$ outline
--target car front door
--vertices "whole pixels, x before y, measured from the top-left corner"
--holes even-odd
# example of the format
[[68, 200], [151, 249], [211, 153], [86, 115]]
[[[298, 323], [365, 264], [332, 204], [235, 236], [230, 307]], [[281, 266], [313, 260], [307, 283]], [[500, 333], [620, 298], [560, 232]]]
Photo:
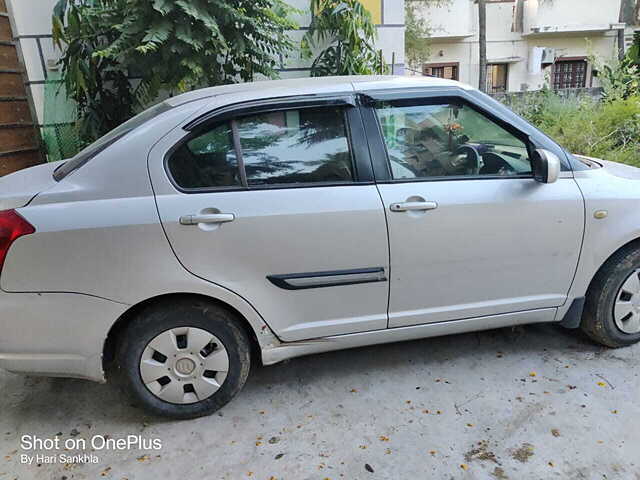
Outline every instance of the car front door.
[[186, 131], [178, 128], [158, 143], [150, 153], [149, 165], [160, 217], [168, 239], [182, 265], [193, 274], [231, 290], [249, 301], [281, 339], [288, 341], [386, 328], [388, 300], [388, 245], [385, 218], [379, 194], [373, 181], [370, 159], [358, 110], [350, 97], [312, 100], [288, 101], [278, 105], [263, 102], [202, 122]]
[[[584, 217], [583, 199], [569, 169], [553, 185], [534, 182], [529, 157], [534, 148], [530, 136], [463, 97], [450, 94], [396, 99], [388, 95], [372, 101], [363, 111], [368, 133], [373, 131], [372, 149], [379, 189], [386, 211], [390, 245], [390, 282], [389, 328], [518, 312], [527, 313], [539, 309], [540, 320], [553, 320], [555, 308], [565, 302], [580, 254]], [[537, 141], [549, 146], [546, 137], [538, 136]], [[375, 145], [375, 136], [383, 139], [378, 149]]]

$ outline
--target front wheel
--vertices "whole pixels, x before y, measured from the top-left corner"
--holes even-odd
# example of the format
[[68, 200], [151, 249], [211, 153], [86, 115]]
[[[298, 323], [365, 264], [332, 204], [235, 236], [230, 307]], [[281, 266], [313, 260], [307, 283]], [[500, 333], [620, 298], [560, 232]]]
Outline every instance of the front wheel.
[[120, 380], [127, 392], [150, 413], [181, 419], [194, 418], [211, 414], [229, 402], [241, 389], [246, 381], [250, 368], [250, 346], [248, 337], [235, 316], [226, 310], [203, 300], [195, 299], [166, 302], [151, 307], [140, 313], [124, 331], [117, 351], [117, 363]]
[[588, 290], [581, 326], [582, 330], [591, 338], [601, 344], [614, 348], [630, 345], [640, 341], [640, 246], [634, 246], [622, 250], [611, 257], [600, 270], [597, 274]]

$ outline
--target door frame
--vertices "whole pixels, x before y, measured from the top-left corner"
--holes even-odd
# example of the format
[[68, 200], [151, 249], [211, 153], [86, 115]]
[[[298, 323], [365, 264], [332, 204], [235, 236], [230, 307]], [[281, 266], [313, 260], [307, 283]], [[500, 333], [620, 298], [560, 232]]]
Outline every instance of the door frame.
[[[492, 98], [478, 91], [454, 87], [428, 87], [424, 88], [393, 90], [380, 90], [361, 93], [359, 106], [364, 123], [373, 163], [376, 185], [472, 180], [513, 180], [524, 176], [497, 176], [493, 175], [434, 177], [403, 179], [393, 179], [389, 157], [380, 122], [375, 108], [379, 102], [388, 102], [403, 105], [422, 105], [445, 103], [452, 100], [470, 107], [523, 141], [531, 155], [532, 149], [543, 148], [554, 152], [561, 161], [562, 169], [560, 179], [574, 179], [574, 174], [570, 155], [550, 138]], [[461, 324], [483, 319], [489, 322], [507, 315], [514, 318], [513, 323], [532, 323], [528, 317], [532, 314], [544, 319], [539, 321], [554, 321], [557, 306], [487, 315], [476, 316], [465, 319], [440, 320], [430, 324], [416, 324], [410, 327], [429, 329], [437, 328], [438, 325]], [[390, 312], [388, 329], [392, 330], [408, 328], [410, 326], [392, 325]], [[393, 272], [393, 250], [390, 243], [390, 271]], [[533, 174], [525, 176], [534, 182]], [[385, 204], [385, 215], [390, 215]]]
[[[187, 272], [208, 282], [230, 291], [249, 302], [279, 339], [290, 342], [329, 335], [339, 335], [386, 328], [387, 322], [389, 282], [388, 275], [388, 237], [383, 206], [375, 185], [370, 155], [355, 92], [336, 94], [296, 96], [237, 102], [201, 110], [195, 115], [181, 122], [152, 146], [148, 153], [147, 165], [156, 203], [158, 218], [177, 260]], [[367, 189], [371, 192], [370, 203], [378, 216], [375, 223], [380, 229], [372, 235], [371, 228], [366, 229], [379, 247], [371, 252], [377, 261], [354, 261], [343, 266], [335, 265], [307, 269], [273, 268], [264, 272], [265, 276], [260, 278], [266, 289], [296, 298], [299, 306], [314, 288], [320, 289], [326, 296], [330, 286], [353, 295], [355, 288], [360, 296], [363, 288], [381, 288], [376, 295], [384, 305], [376, 306], [372, 312], [357, 316], [344, 317], [344, 322], [335, 322], [328, 326], [320, 321], [313, 321], [284, 324], [276, 320], [279, 316], [269, 312], [256, 298], [222, 277], [208, 277], [193, 269], [181, 259], [172, 241], [171, 230], [182, 213], [174, 211], [166, 215], [166, 209], [162, 206], [165, 197], [180, 197], [181, 201], [197, 201], [198, 195], [209, 196], [267, 195], [288, 196], [287, 205], [299, 205], [297, 198], [305, 193], [300, 189], [336, 189], [333, 198], [348, 198], [353, 190], [341, 190], [344, 186], [362, 190]], [[353, 181], [337, 183], [326, 182], [190, 189], [181, 189], [171, 180], [166, 161], [173, 150], [197, 131], [211, 124], [232, 119], [237, 112], [240, 116], [263, 112], [319, 107], [344, 106], [345, 110], [347, 134], [352, 156]], [[243, 218], [240, 214], [230, 227], [240, 224]], [[350, 202], [340, 200], [339, 206], [349, 206]], [[330, 195], [317, 190], [315, 195]], [[196, 125], [194, 119], [204, 120]], [[318, 333], [328, 331], [326, 335]]]

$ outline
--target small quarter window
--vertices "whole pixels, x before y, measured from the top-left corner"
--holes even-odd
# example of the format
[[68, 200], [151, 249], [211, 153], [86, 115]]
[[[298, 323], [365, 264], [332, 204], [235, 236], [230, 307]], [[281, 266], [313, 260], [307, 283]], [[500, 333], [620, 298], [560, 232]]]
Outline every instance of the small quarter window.
[[168, 163], [169, 169], [174, 180], [180, 187], [189, 189], [204, 188], [241, 186], [238, 164], [233, 144], [232, 132], [229, 123], [225, 122], [216, 126], [202, 134], [191, 139], [180, 146], [171, 156]]

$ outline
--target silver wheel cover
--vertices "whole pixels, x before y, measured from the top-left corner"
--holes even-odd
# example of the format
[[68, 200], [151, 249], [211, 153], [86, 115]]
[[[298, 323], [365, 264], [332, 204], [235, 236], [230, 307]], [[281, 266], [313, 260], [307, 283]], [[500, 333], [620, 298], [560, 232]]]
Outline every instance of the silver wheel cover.
[[229, 356], [223, 344], [216, 336], [205, 330], [192, 327], [178, 327], [163, 332], [150, 341], [143, 351], [140, 362], [140, 376], [147, 389], [161, 400], [174, 404], [190, 404], [205, 400], [217, 392], [226, 379], [229, 367]]
[[640, 332], [640, 269], [633, 272], [625, 281], [617, 293], [614, 308], [613, 314], [616, 325], [623, 332], [629, 334], [634, 334]]

